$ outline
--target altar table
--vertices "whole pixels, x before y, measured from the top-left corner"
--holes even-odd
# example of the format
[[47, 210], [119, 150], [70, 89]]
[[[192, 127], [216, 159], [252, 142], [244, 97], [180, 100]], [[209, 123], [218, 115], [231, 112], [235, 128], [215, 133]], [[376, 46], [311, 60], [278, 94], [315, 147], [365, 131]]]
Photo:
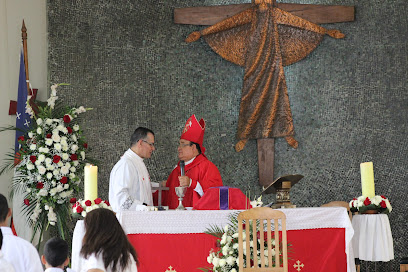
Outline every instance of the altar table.
[[[207, 258], [211, 249], [216, 247], [216, 238], [203, 232], [211, 226], [218, 226], [222, 228], [229, 223], [228, 216], [239, 211], [230, 210], [210, 211], [173, 211], [139, 212], [121, 212], [117, 214], [119, 221], [122, 225], [137, 253], [140, 263], [138, 272], [164, 272], [168, 271], [187, 272], [199, 271], [198, 267], [208, 267]], [[342, 207], [321, 207], [319, 208], [308, 208], [278, 209], [285, 213], [287, 218], [287, 237], [289, 245], [289, 272], [317, 272], [321, 271], [342, 272], [355, 272], [354, 256], [349, 250], [354, 232], [346, 209]], [[79, 253], [84, 232], [82, 221], [78, 221], [74, 231], [72, 250], [72, 268], [76, 271], [80, 271], [79, 262]]]

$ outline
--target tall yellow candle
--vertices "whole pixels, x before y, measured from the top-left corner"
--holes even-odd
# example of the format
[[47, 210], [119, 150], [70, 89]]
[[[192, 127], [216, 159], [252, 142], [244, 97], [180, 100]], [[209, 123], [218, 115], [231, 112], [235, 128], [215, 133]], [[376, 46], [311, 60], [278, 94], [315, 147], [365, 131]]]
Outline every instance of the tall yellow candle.
[[84, 169], [84, 199], [93, 201], [98, 197], [97, 186], [97, 175], [98, 167], [93, 165], [86, 165]]
[[371, 162], [360, 163], [361, 178], [362, 190], [362, 195], [368, 197], [374, 197], [375, 195], [374, 175], [373, 170], [373, 163]]

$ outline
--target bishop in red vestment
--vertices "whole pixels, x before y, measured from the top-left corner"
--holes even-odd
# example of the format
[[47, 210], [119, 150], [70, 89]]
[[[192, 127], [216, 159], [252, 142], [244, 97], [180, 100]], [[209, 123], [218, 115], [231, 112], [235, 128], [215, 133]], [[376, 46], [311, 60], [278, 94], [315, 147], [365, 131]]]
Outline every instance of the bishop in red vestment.
[[[180, 138], [178, 149], [178, 156], [180, 160], [175, 168], [171, 173], [167, 179], [166, 186], [169, 187], [169, 191], [165, 192], [163, 197], [164, 205], [169, 206], [169, 209], [175, 209], [178, 205], [178, 198], [175, 192], [175, 187], [182, 186], [189, 186], [183, 199], [183, 207], [192, 207], [203, 195], [210, 187], [215, 187], [223, 185], [220, 173], [218, 169], [204, 154], [205, 150], [203, 146], [203, 141], [205, 129], [205, 121], [202, 119], [198, 122], [194, 114], [187, 121]], [[184, 175], [181, 175], [180, 161], [184, 161]]]

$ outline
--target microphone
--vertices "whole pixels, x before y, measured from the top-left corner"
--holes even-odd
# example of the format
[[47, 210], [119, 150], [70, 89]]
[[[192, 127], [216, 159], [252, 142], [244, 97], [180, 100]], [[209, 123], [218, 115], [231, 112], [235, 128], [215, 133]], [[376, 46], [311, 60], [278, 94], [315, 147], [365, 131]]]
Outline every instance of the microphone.
[[180, 162], [180, 168], [181, 174], [179, 175], [184, 176], [185, 174], [184, 170], [185, 164], [185, 163], [182, 159]]

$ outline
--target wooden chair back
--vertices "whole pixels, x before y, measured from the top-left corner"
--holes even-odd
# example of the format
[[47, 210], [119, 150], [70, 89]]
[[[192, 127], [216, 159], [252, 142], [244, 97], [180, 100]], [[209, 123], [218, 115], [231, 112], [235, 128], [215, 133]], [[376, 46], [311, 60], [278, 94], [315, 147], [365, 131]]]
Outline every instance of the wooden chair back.
[[[288, 272], [287, 242], [286, 217], [283, 212], [267, 207], [258, 207], [241, 212], [238, 216], [239, 265], [239, 272]], [[259, 238], [260, 250], [257, 249], [256, 243]], [[244, 260], [244, 245], [247, 253]], [[252, 248], [254, 254], [250, 254]], [[278, 232], [281, 231], [281, 238]], [[253, 239], [253, 246], [250, 245]], [[250, 265], [253, 260], [253, 267]], [[244, 268], [244, 261], [247, 265]], [[275, 239], [273, 244], [271, 239]], [[272, 231], [274, 234], [272, 237]]]
[[348, 203], [344, 201], [334, 201], [321, 205], [321, 207], [344, 207], [348, 210], [347, 211], [351, 222], [352, 218], [352, 212], [351, 214], [349, 203]]

